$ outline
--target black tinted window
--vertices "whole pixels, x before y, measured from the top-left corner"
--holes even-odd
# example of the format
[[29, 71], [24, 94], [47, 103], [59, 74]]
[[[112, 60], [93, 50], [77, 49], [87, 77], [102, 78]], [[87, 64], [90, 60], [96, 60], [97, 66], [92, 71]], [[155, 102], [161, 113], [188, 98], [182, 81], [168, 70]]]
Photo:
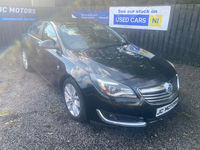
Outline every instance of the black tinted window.
[[39, 38], [39, 32], [42, 26], [42, 22], [40, 22], [32, 26], [29, 32], [29, 33], [37, 38]]
[[52, 26], [51, 25], [46, 23], [42, 34], [42, 38], [43, 42], [45, 40], [52, 40], [57, 41], [57, 37], [55, 32]]

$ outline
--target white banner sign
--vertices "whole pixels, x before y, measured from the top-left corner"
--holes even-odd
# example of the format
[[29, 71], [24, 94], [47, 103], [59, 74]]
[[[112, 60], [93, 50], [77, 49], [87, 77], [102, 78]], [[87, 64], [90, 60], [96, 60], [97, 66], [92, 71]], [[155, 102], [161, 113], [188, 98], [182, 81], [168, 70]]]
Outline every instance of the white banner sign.
[[140, 29], [159, 30], [167, 30], [169, 21], [171, 6], [147, 6], [145, 7], [110, 7], [109, 14], [109, 25], [110, 27], [123, 28]]

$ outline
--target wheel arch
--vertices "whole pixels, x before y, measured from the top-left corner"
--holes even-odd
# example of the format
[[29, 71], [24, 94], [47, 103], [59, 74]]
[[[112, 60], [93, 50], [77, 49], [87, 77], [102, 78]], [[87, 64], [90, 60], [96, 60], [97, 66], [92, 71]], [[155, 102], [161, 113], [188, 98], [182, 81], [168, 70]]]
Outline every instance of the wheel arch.
[[63, 88], [64, 81], [68, 78], [72, 78], [74, 80], [81, 90], [81, 91], [88, 87], [88, 85], [92, 84], [92, 80], [91, 82], [89, 75], [89, 72], [84, 69], [76, 64], [73, 63], [69, 61], [68, 61], [63, 64], [65, 65], [60, 68], [63, 68], [65, 70], [60, 77], [59, 81], [58, 82], [58, 87], [61, 92], [62, 92]]
[[67, 75], [63, 75], [60, 79], [59, 82], [58, 86], [59, 84], [59, 89], [62, 95], [63, 96], [64, 96], [63, 93], [63, 85], [66, 79], [71, 77], [71, 78], [75, 79], [69, 74], [65, 74]]

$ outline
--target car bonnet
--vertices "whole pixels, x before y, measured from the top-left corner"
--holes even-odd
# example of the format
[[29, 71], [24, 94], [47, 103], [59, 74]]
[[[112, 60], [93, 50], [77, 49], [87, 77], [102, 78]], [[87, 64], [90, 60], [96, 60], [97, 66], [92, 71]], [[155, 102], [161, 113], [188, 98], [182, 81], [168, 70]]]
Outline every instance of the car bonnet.
[[99, 74], [103, 76], [109, 77], [117, 81], [131, 79], [139, 78], [143, 78], [147, 77], [154, 76], [163, 72], [168, 69], [173, 69], [173, 67], [165, 60], [159, 57], [155, 56], [151, 53], [132, 44], [129, 45], [113, 46], [112, 46], [87, 50], [77, 51], [71, 51], [74, 56], [75, 56], [80, 60], [79, 65], [86, 70], [91, 73]]

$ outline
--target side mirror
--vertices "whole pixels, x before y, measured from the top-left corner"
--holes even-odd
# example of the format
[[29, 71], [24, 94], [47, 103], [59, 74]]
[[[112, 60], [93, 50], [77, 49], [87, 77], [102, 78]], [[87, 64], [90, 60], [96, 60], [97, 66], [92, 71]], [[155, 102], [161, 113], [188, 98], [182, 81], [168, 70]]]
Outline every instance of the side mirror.
[[55, 41], [51, 40], [44, 40], [46, 41], [42, 41], [39, 45], [40, 48], [49, 49], [59, 49], [59, 45], [58, 47], [55, 43]]

